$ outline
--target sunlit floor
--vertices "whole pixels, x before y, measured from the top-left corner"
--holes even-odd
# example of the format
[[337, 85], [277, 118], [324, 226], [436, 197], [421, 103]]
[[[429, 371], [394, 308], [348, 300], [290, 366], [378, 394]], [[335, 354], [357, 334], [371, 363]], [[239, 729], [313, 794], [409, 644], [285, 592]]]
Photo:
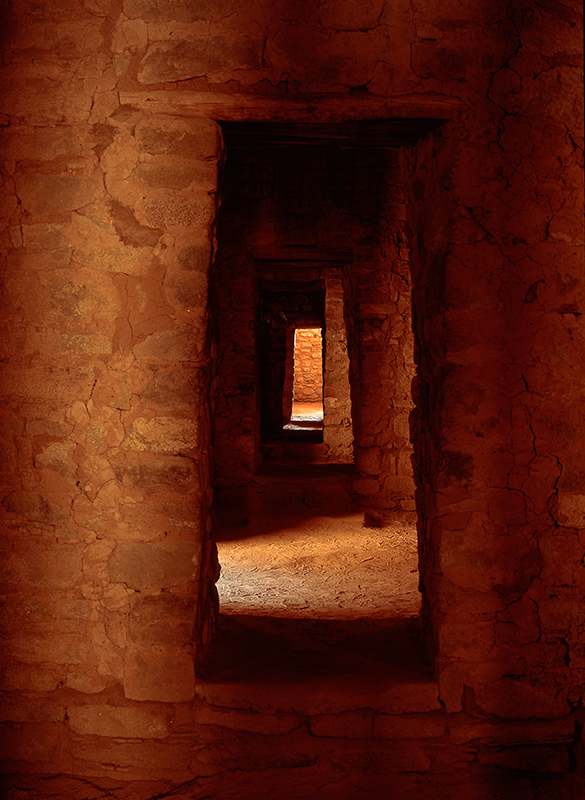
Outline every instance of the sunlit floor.
[[309, 430], [322, 429], [324, 416], [323, 406], [322, 402], [310, 403], [301, 403], [294, 401], [291, 415], [290, 422], [283, 426], [283, 430]]
[[244, 614], [323, 619], [343, 619], [397, 617], [410, 617], [418, 614], [420, 603], [418, 588], [417, 547], [414, 514], [400, 514], [383, 528], [365, 527], [363, 509], [351, 509], [333, 517], [311, 510], [259, 515], [245, 525], [217, 532], [219, 557], [222, 570], [218, 586], [221, 612], [225, 614]]
[[[268, 684], [281, 687], [283, 695], [279, 702], [290, 700], [291, 687], [312, 686], [325, 705], [343, 708], [347, 692], [380, 691], [397, 681], [402, 685], [416, 685], [422, 675], [428, 681], [429, 669], [420, 634], [416, 531], [414, 514], [399, 514], [382, 527], [365, 527], [363, 509], [349, 506], [339, 510], [298, 508], [256, 515], [244, 525], [227, 526], [217, 534], [221, 572], [218, 588], [221, 602], [218, 630], [208, 654], [203, 673], [205, 680], [232, 686], [239, 696], [254, 697]], [[378, 702], [367, 695], [366, 705]]]
[[304, 420], [322, 420], [324, 416], [323, 406], [323, 402], [301, 402], [294, 400], [291, 419]]

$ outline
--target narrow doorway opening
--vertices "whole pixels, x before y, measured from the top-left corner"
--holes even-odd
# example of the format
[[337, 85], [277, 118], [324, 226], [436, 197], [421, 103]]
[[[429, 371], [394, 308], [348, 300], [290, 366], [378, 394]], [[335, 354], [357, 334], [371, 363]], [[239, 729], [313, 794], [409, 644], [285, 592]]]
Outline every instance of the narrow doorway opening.
[[294, 329], [292, 409], [290, 425], [295, 428], [322, 429], [323, 425], [323, 331], [322, 327], [303, 328], [299, 327]]
[[[403, 243], [404, 209], [397, 148], [387, 147], [377, 137], [374, 146], [337, 126], [297, 136], [303, 126], [232, 123], [224, 127], [227, 154], [220, 219], [218, 277], [219, 320], [216, 437], [216, 536], [222, 573], [218, 583], [220, 613], [228, 641], [234, 630], [258, 625], [292, 646], [289, 632], [315, 630], [337, 648], [342, 639], [353, 664], [365, 636], [376, 654], [363, 668], [392, 663], [424, 670], [416, 638], [419, 608], [417, 545], [408, 423], [412, 403], [410, 384], [414, 373], [408, 259]], [[314, 395], [296, 395], [295, 382], [302, 373], [300, 349], [307, 331], [321, 344], [319, 361], [322, 380], [320, 404]], [[302, 403], [316, 403], [315, 420], [309, 420]], [[317, 658], [314, 642], [307, 649]]]
[[324, 360], [323, 334], [325, 330], [325, 289], [311, 285], [291, 281], [277, 283], [267, 282], [260, 293], [260, 319], [258, 335], [259, 383], [261, 415], [261, 455], [264, 462], [283, 450], [283, 442], [289, 442], [293, 448], [295, 443], [306, 442], [322, 443], [324, 426], [323, 402]]

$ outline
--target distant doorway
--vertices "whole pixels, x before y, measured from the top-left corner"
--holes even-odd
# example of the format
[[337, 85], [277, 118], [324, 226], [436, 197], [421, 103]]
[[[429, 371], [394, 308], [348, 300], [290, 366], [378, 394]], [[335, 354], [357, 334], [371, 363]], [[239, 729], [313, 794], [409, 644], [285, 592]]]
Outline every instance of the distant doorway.
[[323, 334], [321, 326], [311, 328], [297, 328], [294, 333], [293, 372], [293, 385], [291, 423], [296, 426], [304, 422], [311, 423], [312, 427], [323, 427], [324, 408], [323, 403]]
[[[289, 438], [306, 430], [318, 432], [318, 441], [323, 441], [324, 413], [323, 405], [324, 377], [325, 290], [293, 282], [272, 285], [261, 292], [260, 301], [259, 367], [260, 385], [261, 431], [263, 440]], [[304, 420], [311, 424], [303, 425]]]

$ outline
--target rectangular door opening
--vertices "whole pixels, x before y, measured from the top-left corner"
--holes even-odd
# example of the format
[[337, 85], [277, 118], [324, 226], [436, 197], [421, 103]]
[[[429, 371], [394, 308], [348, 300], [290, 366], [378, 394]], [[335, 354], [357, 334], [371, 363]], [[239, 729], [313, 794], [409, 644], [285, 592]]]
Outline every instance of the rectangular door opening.
[[[370, 147], [350, 134], [291, 143], [288, 127], [271, 142], [262, 139], [263, 123], [250, 130], [235, 123], [225, 126], [227, 154], [222, 197], [217, 283], [218, 309], [218, 363], [215, 463], [217, 525], [215, 533], [222, 570], [218, 585], [229, 669], [240, 659], [229, 648], [242, 630], [257, 630], [278, 642], [273, 669], [280, 669], [283, 648], [307, 652], [307, 659], [324, 659], [320, 642], [311, 641], [314, 631], [334, 645], [332, 661], [341, 672], [358, 658], [366, 684], [374, 667], [377, 678], [396, 666], [423, 671], [417, 637], [420, 596], [418, 591], [416, 515], [414, 509], [408, 419], [412, 406], [410, 387], [414, 372], [408, 259], [402, 243], [404, 216], [398, 152], [382, 146]], [[260, 648], [250, 655], [266, 660], [266, 653]], [[309, 368], [303, 354], [312, 347]]]
[[323, 373], [324, 369], [323, 354], [323, 327], [304, 328], [300, 327], [294, 330], [292, 409], [290, 424], [284, 426], [294, 429], [323, 429], [324, 406], [323, 401]]

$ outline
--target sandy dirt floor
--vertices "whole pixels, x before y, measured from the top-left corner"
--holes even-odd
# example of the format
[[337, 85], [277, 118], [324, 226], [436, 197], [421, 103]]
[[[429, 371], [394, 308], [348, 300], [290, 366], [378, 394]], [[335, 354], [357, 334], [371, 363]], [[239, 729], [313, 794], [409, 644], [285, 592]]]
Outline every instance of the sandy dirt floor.
[[244, 525], [220, 530], [217, 537], [220, 563], [223, 569], [218, 584], [221, 613], [226, 614], [245, 614], [320, 619], [339, 619], [411, 617], [419, 613], [417, 546], [414, 514], [402, 514], [386, 521], [384, 527], [365, 527], [363, 509], [351, 508], [334, 515], [304, 511], [272, 513], [257, 516]]

